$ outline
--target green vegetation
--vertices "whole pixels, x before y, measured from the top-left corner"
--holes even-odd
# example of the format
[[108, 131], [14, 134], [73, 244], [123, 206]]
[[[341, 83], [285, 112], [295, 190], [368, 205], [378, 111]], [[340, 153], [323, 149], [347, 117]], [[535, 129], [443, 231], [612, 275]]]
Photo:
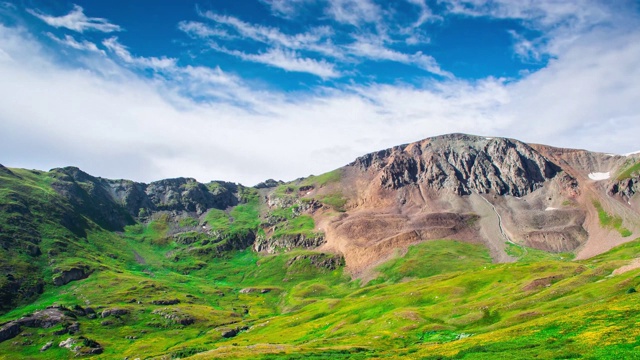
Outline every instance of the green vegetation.
[[300, 182], [299, 186], [307, 186], [322, 187], [330, 183], [336, 182], [340, 181], [342, 174], [340, 169], [337, 169], [330, 172], [325, 173], [321, 175], [316, 176], [312, 175]]
[[622, 237], [628, 237], [632, 235], [632, 232], [628, 229], [622, 226], [623, 221], [621, 217], [612, 215], [606, 212], [598, 201], [593, 201], [593, 206], [597, 209], [600, 223], [602, 227], [610, 229], [614, 229], [620, 233]]
[[310, 188], [320, 188], [332, 183], [340, 181], [342, 174], [341, 169], [336, 169], [336, 170], [317, 176], [312, 175], [305, 179], [300, 181], [283, 184], [277, 187], [274, 192], [275, 195], [280, 197], [297, 196], [301, 189]]
[[294, 217], [287, 221], [282, 224], [282, 226], [277, 227], [272, 236], [275, 238], [281, 237], [285, 235], [296, 235], [301, 234], [307, 237], [312, 237], [314, 233], [313, 232], [315, 225], [314, 221], [312, 217], [308, 215], [299, 215], [301, 216]]
[[617, 180], [620, 181], [628, 179], [635, 176], [639, 176], [640, 174], [640, 162], [634, 162], [636, 163], [629, 164], [628, 167], [621, 171], [619, 175], [617, 176]]
[[411, 278], [424, 278], [444, 273], [468, 270], [479, 269], [491, 264], [491, 258], [485, 246], [464, 243], [450, 240], [433, 240], [416, 245], [410, 246], [406, 254], [388, 261], [376, 269], [381, 275], [371, 284], [383, 282], [397, 283], [401, 280]]
[[344, 212], [347, 201], [341, 193], [335, 193], [319, 197], [318, 200], [322, 203], [330, 206], [337, 211]]
[[[22, 328], [22, 335], [0, 342], [0, 359], [74, 359], [75, 353], [56, 345], [62, 341], [82, 336], [103, 346], [104, 352], [94, 358], [151, 358], [342, 359], [399, 358], [447, 359], [512, 359], [551, 358], [621, 359], [637, 357], [640, 341], [638, 325], [640, 269], [613, 272], [636, 260], [640, 251], [640, 238], [588, 260], [572, 261], [572, 254], [554, 254], [509, 244], [507, 250], [519, 260], [513, 263], [493, 264], [485, 247], [451, 240], [435, 240], [417, 244], [377, 267], [378, 276], [364, 285], [345, 274], [343, 260], [334, 255], [302, 250], [264, 256], [249, 250], [254, 235], [262, 234], [258, 193], [252, 189], [240, 189], [241, 204], [225, 211], [211, 210], [201, 218], [208, 230], [190, 229], [199, 223], [165, 213], [150, 214], [146, 223], [124, 226], [122, 231], [108, 231], [92, 220], [93, 213], [79, 212], [51, 188], [52, 174], [19, 170], [11, 174], [0, 171], [0, 268], [1, 324], [56, 304], [68, 309], [92, 307], [98, 314], [95, 318], [78, 314], [68, 323], [79, 322], [78, 334], [65, 333], [63, 323], [50, 328]], [[263, 215], [279, 220], [273, 235], [313, 234], [313, 219], [292, 205]], [[64, 270], [89, 268], [89, 277], [58, 286], [51, 283]], [[622, 223], [595, 204], [604, 226], [622, 229]], [[116, 307], [128, 312], [102, 318], [101, 311]], [[39, 349], [50, 340], [55, 346], [41, 353]]]

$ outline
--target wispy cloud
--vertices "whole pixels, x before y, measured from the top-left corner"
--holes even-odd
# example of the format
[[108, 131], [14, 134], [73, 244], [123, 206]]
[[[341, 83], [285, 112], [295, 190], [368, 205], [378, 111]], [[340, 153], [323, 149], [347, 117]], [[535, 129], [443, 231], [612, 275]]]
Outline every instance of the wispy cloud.
[[542, 54], [554, 55], [584, 34], [599, 26], [610, 26], [620, 21], [627, 16], [622, 12], [613, 12], [614, 7], [607, 2], [595, 0], [573, 1], [551, 0], [523, 1], [497, 0], [440, 0], [447, 6], [448, 13], [476, 17], [485, 17], [497, 19], [511, 19], [520, 21], [521, 25], [535, 31], [538, 35], [533, 39], [514, 32], [510, 32], [515, 39], [514, 50], [520, 57], [538, 59]]
[[217, 38], [228, 38], [231, 36], [224, 30], [210, 27], [200, 22], [192, 21], [182, 21], [178, 23], [178, 29], [193, 37], [200, 38], [208, 38], [212, 37]]
[[[292, 35], [286, 34], [276, 28], [248, 23], [232, 16], [220, 15], [209, 11], [200, 14], [204, 17], [211, 20], [219, 25], [227, 26], [244, 38], [277, 47], [282, 47], [294, 50], [304, 50], [311, 51], [334, 57], [340, 57], [339, 53], [336, 49], [330, 42], [326, 41], [333, 33], [331, 29], [327, 26], [315, 27], [306, 32]], [[200, 25], [205, 29], [215, 30], [203, 24]]]
[[256, 54], [250, 54], [236, 50], [231, 50], [212, 44], [212, 46], [215, 50], [238, 57], [244, 60], [268, 65], [292, 72], [300, 72], [315, 75], [323, 79], [335, 78], [342, 75], [336, 70], [334, 65], [323, 60], [318, 61], [314, 59], [302, 57], [294, 51], [278, 48], [272, 48], [265, 52]]
[[405, 0], [409, 3], [417, 7], [420, 11], [417, 19], [412, 25], [413, 29], [419, 27], [427, 22], [432, 21], [442, 20], [442, 17], [438, 15], [435, 15], [425, 0]]
[[377, 4], [370, 0], [328, 0], [329, 4], [325, 12], [337, 22], [357, 26], [368, 23], [376, 23], [380, 21], [382, 17], [382, 9]]
[[419, 52], [413, 54], [409, 54], [395, 51], [384, 46], [380, 41], [371, 38], [359, 37], [357, 41], [347, 46], [351, 53], [357, 56], [377, 61], [392, 61], [410, 65], [414, 65], [431, 73], [452, 79], [453, 74], [442, 69], [434, 58]]
[[84, 13], [83, 8], [75, 4], [73, 8], [68, 14], [61, 16], [55, 16], [44, 13], [38, 10], [30, 9], [26, 10], [49, 25], [58, 28], [66, 28], [81, 33], [85, 31], [96, 31], [108, 33], [120, 31], [122, 30], [120, 26], [110, 23], [107, 19], [94, 17], [87, 17]]
[[316, 1], [317, 0], [259, 0], [269, 7], [274, 15], [279, 16], [286, 18], [294, 17], [300, 9], [303, 6], [308, 3]]
[[69, 35], [65, 35], [64, 38], [58, 38], [53, 34], [47, 31], [46, 35], [53, 40], [58, 43], [63, 45], [77, 50], [87, 51], [104, 54], [106, 53], [103, 50], [99, 49], [95, 43], [90, 42], [86, 40], [78, 41], [73, 37]]
[[[251, 61], [263, 63], [290, 71], [307, 72], [327, 79], [341, 76], [343, 72], [337, 70], [336, 65], [329, 62], [327, 57], [341, 64], [351, 64], [360, 62], [364, 60], [381, 61], [392, 61], [414, 66], [439, 76], [452, 77], [452, 74], [442, 69], [435, 58], [422, 52], [410, 53], [405, 53], [391, 49], [385, 45], [385, 38], [369, 32], [367, 36], [353, 34], [354, 42], [345, 44], [337, 44], [332, 41], [333, 31], [327, 26], [315, 27], [306, 32], [290, 35], [282, 32], [276, 28], [248, 23], [232, 16], [220, 15], [207, 10], [200, 15], [214, 22], [216, 26], [226, 26], [244, 40], [265, 44], [270, 47], [266, 52], [259, 54], [248, 54], [244, 51], [234, 50], [214, 44], [213, 49]], [[216, 38], [223, 40], [229, 40], [228, 32], [204, 23], [181, 23], [179, 29], [191, 35], [205, 39]], [[317, 59], [301, 56], [298, 52], [314, 53], [325, 58]], [[412, 31], [413, 41], [407, 40], [412, 44], [416, 44], [421, 33], [417, 31]], [[428, 41], [420, 37], [420, 41]]]
[[144, 68], [148, 68], [158, 70], [175, 68], [177, 60], [173, 58], [161, 57], [133, 57], [126, 47], [119, 43], [117, 37], [112, 37], [104, 40], [102, 43], [105, 47], [114, 53], [120, 59], [128, 64]]

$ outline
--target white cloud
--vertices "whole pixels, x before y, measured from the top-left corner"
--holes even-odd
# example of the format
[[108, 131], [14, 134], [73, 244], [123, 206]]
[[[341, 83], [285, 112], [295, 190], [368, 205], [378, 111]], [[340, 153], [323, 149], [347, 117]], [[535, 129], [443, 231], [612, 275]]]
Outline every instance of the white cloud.
[[329, 5], [326, 10], [327, 14], [333, 18], [336, 22], [358, 26], [368, 23], [378, 23], [382, 17], [382, 9], [371, 0], [328, 0]]
[[208, 38], [212, 37], [219, 38], [228, 38], [229, 34], [223, 30], [210, 27], [202, 23], [193, 21], [181, 21], [178, 25], [178, 29], [182, 31], [191, 36], [199, 38]]
[[252, 24], [243, 21], [233, 16], [224, 16], [208, 11], [201, 14], [202, 16], [211, 20], [220, 25], [228, 26], [244, 38], [277, 47], [287, 48], [293, 50], [301, 50], [310, 51], [337, 58], [341, 57], [340, 51], [327, 40], [333, 33], [331, 29], [327, 26], [315, 27], [306, 32], [293, 35], [284, 34], [277, 28]]
[[377, 61], [392, 61], [416, 66], [434, 74], [449, 78], [453, 77], [452, 74], [442, 69], [434, 58], [417, 51], [415, 54], [409, 54], [396, 51], [388, 48], [375, 39], [369, 38], [359, 37], [355, 42], [347, 46], [350, 52], [355, 55], [364, 58]]
[[158, 70], [175, 68], [177, 60], [173, 58], [161, 57], [162, 58], [152, 57], [136, 57], [131, 55], [127, 48], [118, 42], [117, 37], [112, 37], [104, 40], [102, 43], [104, 46], [115, 54], [123, 61], [129, 64], [144, 68], [148, 68]]
[[539, 58], [541, 54], [549, 54], [553, 56], [579, 38], [583, 34], [598, 26], [612, 26], [616, 27], [629, 16], [623, 12], [614, 11], [615, 6], [608, 2], [596, 0], [571, 1], [559, 0], [532, 0], [522, 1], [500, 0], [439, 0], [446, 4], [450, 13], [478, 17], [488, 17], [496, 19], [511, 19], [518, 20], [526, 27], [540, 33], [536, 39], [527, 39], [520, 34], [514, 35], [515, 41], [514, 51], [519, 55], [530, 58]]
[[[307, 32], [291, 35], [285, 34], [276, 28], [247, 23], [235, 17], [221, 15], [208, 11], [201, 15], [213, 21], [218, 25], [228, 26], [244, 38], [272, 46], [269, 50], [261, 54], [249, 54], [236, 50], [230, 50], [225, 47], [214, 44], [213, 49], [248, 60], [275, 66], [290, 71], [299, 71], [311, 73], [324, 78], [340, 77], [340, 72], [335, 70], [335, 66], [323, 59], [317, 60], [300, 56], [296, 51], [303, 51], [316, 53], [329, 57], [342, 63], [353, 63], [363, 60], [384, 61], [393, 61], [416, 66], [429, 72], [446, 77], [453, 77], [450, 73], [442, 69], [432, 56], [418, 52], [412, 54], [404, 53], [390, 49], [384, 45], [384, 38], [374, 34], [362, 35], [354, 35], [355, 42], [345, 45], [338, 45], [331, 42], [329, 38], [334, 33], [329, 27], [316, 27]], [[199, 23], [188, 27], [183, 26], [179, 29], [202, 38], [216, 37], [214, 29]], [[418, 41], [427, 42], [418, 31], [409, 31], [413, 34], [406, 40], [415, 45]], [[228, 38], [228, 35], [219, 37]]]
[[[56, 166], [75, 165], [100, 176], [148, 181], [166, 177], [193, 176], [202, 181], [222, 179], [252, 184], [270, 177], [287, 180], [336, 168], [365, 153], [441, 133], [458, 132], [476, 133], [488, 136], [508, 136], [527, 141], [566, 147], [577, 147], [612, 153], [626, 153], [637, 149], [637, 135], [640, 131], [640, 68], [636, 65], [640, 55], [639, 27], [594, 27], [556, 50], [556, 55], [546, 67], [518, 80], [488, 79], [471, 82], [454, 78], [417, 85], [362, 85], [300, 93], [282, 93], [258, 87], [217, 68], [180, 66], [175, 60], [158, 67], [154, 61], [132, 54], [113, 38], [109, 51], [121, 59], [116, 64], [104, 56], [96, 56], [89, 70], [107, 68], [111, 71], [89, 71], [56, 62], [47, 48], [24, 30], [0, 26], [0, 126], [0, 164], [46, 169]], [[385, 52], [384, 43], [369, 42], [369, 48], [363, 45], [357, 50], [371, 58], [399, 57], [392, 52]], [[164, 75], [150, 80], [129, 69], [148, 66]]]
[[420, 12], [416, 21], [412, 25], [413, 29], [419, 27], [425, 23], [431, 21], [442, 20], [442, 17], [438, 15], [435, 15], [425, 0], [405, 0], [409, 3], [419, 8]]
[[274, 15], [283, 17], [287, 18], [295, 16], [301, 7], [306, 4], [315, 0], [259, 0], [268, 6], [269, 6], [271, 10]]
[[51, 33], [47, 32], [46, 35], [53, 40], [58, 43], [71, 48], [78, 50], [88, 51], [98, 53], [105, 54], [105, 52], [97, 47], [97, 45], [93, 43], [86, 40], [78, 41], [73, 37], [69, 35], [65, 35], [64, 38], [59, 38]]
[[75, 4], [70, 13], [58, 17], [46, 14], [37, 10], [29, 9], [27, 11], [40, 19], [49, 25], [58, 28], [63, 27], [77, 32], [92, 31], [106, 32], [107, 33], [123, 30], [118, 25], [112, 24], [106, 19], [102, 18], [88, 17], [84, 14], [83, 8]]
[[319, 61], [314, 59], [302, 57], [294, 51], [277, 48], [270, 49], [265, 52], [257, 54], [249, 54], [235, 50], [230, 50], [220, 47], [214, 46], [214, 49], [240, 58], [244, 60], [260, 63], [280, 68], [286, 71], [307, 73], [318, 76], [323, 79], [335, 78], [342, 75], [336, 70], [334, 65], [322, 60]]

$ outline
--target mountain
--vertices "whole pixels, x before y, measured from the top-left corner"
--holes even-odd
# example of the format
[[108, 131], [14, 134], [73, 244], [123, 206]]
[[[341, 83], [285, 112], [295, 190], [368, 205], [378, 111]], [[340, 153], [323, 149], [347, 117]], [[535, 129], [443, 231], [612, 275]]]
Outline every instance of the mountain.
[[[634, 317], [640, 307], [635, 294], [640, 268], [640, 153], [622, 156], [524, 143], [514, 139], [448, 134], [368, 154], [333, 172], [287, 182], [268, 180], [252, 188], [219, 180], [203, 184], [189, 178], [165, 179], [148, 184], [94, 177], [74, 167], [38, 171], [0, 167], [0, 358], [67, 358], [77, 356], [182, 358], [186, 357], [365, 358], [397, 356], [409, 358], [500, 358], [516, 351], [523, 357], [559, 358], [622, 356], [633, 353], [638, 344]], [[591, 339], [608, 337], [604, 344]]]

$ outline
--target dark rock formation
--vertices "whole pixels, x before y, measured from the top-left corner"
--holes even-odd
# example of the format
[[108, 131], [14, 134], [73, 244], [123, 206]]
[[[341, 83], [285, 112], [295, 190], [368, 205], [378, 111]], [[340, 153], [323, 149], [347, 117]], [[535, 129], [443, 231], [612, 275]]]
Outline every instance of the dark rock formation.
[[381, 172], [380, 179], [382, 187], [396, 189], [410, 185], [423, 184], [435, 190], [446, 190], [461, 195], [468, 195], [473, 192], [486, 193], [492, 191], [500, 195], [523, 196], [539, 188], [545, 181], [554, 177], [561, 169], [525, 143], [515, 140], [500, 138], [488, 138], [459, 134], [452, 134], [432, 138], [412, 145], [404, 145], [366, 155], [357, 159], [350, 165], [365, 171], [370, 169]]
[[260, 252], [275, 253], [282, 250], [289, 251], [296, 248], [313, 249], [318, 247], [326, 242], [325, 238], [323, 233], [315, 233], [311, 235], [300, 234], [284, 235], [277, 237], [265, 238], [267, 237], [261, 236], [257, 237], [254, 243], [253, 247], [255, 251]]
[[280, 180], [277, 181], [273, 179], [269, 179], [265, 181], [257, 184], [253, 187], [257, 189], [271, 188], [276, 187], [282, 184], [284, 184], [284, 182]]
[[104, 318], [111, 316], [120, 316], [125, 315], [129, 313], [129, 309], [117, 308], [111, 308], [109, 309], [102, 310], [101, 317]]
[[58, 270], [53, 271], [58, 273], [52, 277], [53, 284], [57, 286], [61, 286], [73, 281], [84, 279], [90, 275], [91, 271], [89, 267], [85, 265], [78, 265], [66, 270]]
[[16, 337], [21, 331], [21, 327], [20, 326], [17, 322], [13, 321], [12, 322], [6, 323], [1, 326], [0, 327], [0, 342]]
[[608, 192], [611, 196], [619, 195], [626, 199], [630, 199], [632, 197], [637, 193], [640, 192], [640, 177], [633, 177], [623, 180], [617, 181], [610, 185]]
[[151, 303], [154, 305], [172, 305], [179, 304], [181, 300], [177, 299], [171, 299], [169, 300], [153, 300]]
[[246, 330], [249, 328], [246, 326], [241, 326], [243, 327], [228, 328], [224, 328], [220, 329], [221, 336], [224, 338], [231, 338], [237, 336], [238, 333], [242, 331]]
[[22, 331], [22, 327], [37, 328], [50, 328], [61, 323], [69, 323], [72, 319], [70, 312], [66, 308], [59, 306], [50, 306], [43, 310], [37, 311], [30, 315], [25, 316], [19, 319], [3, 324], [0, 328], [0, 342], [10, 339], [18, 335]]
[[316, 254], [308, 254], [298, 255], [288, 260], [286, 264], [287, 266], [291, 266], [297, 263], [306, 263], [319, 269], [334, 270], [345, 265], [344, 257], [340, 256], [331, 254], [318, 253]]
[[185, 178], [165, 179], [147, 184], [124, 180], [112, 180], [94, 177], [75, 167], [55, 168], [50, 172], [56, 180], [51, 186], [72, 204], [77, 212], [88, 216], [92, 221], [109, 230], [121, 230], [126, 225], [132, 224], [135, 217], [146, 217], [157, 211], [184, 212], [201, 214], [212, 208], [222, 209], [239, 204], [238, 196], [239, 184], [218, 181], [202, 184], [191, 178]]

